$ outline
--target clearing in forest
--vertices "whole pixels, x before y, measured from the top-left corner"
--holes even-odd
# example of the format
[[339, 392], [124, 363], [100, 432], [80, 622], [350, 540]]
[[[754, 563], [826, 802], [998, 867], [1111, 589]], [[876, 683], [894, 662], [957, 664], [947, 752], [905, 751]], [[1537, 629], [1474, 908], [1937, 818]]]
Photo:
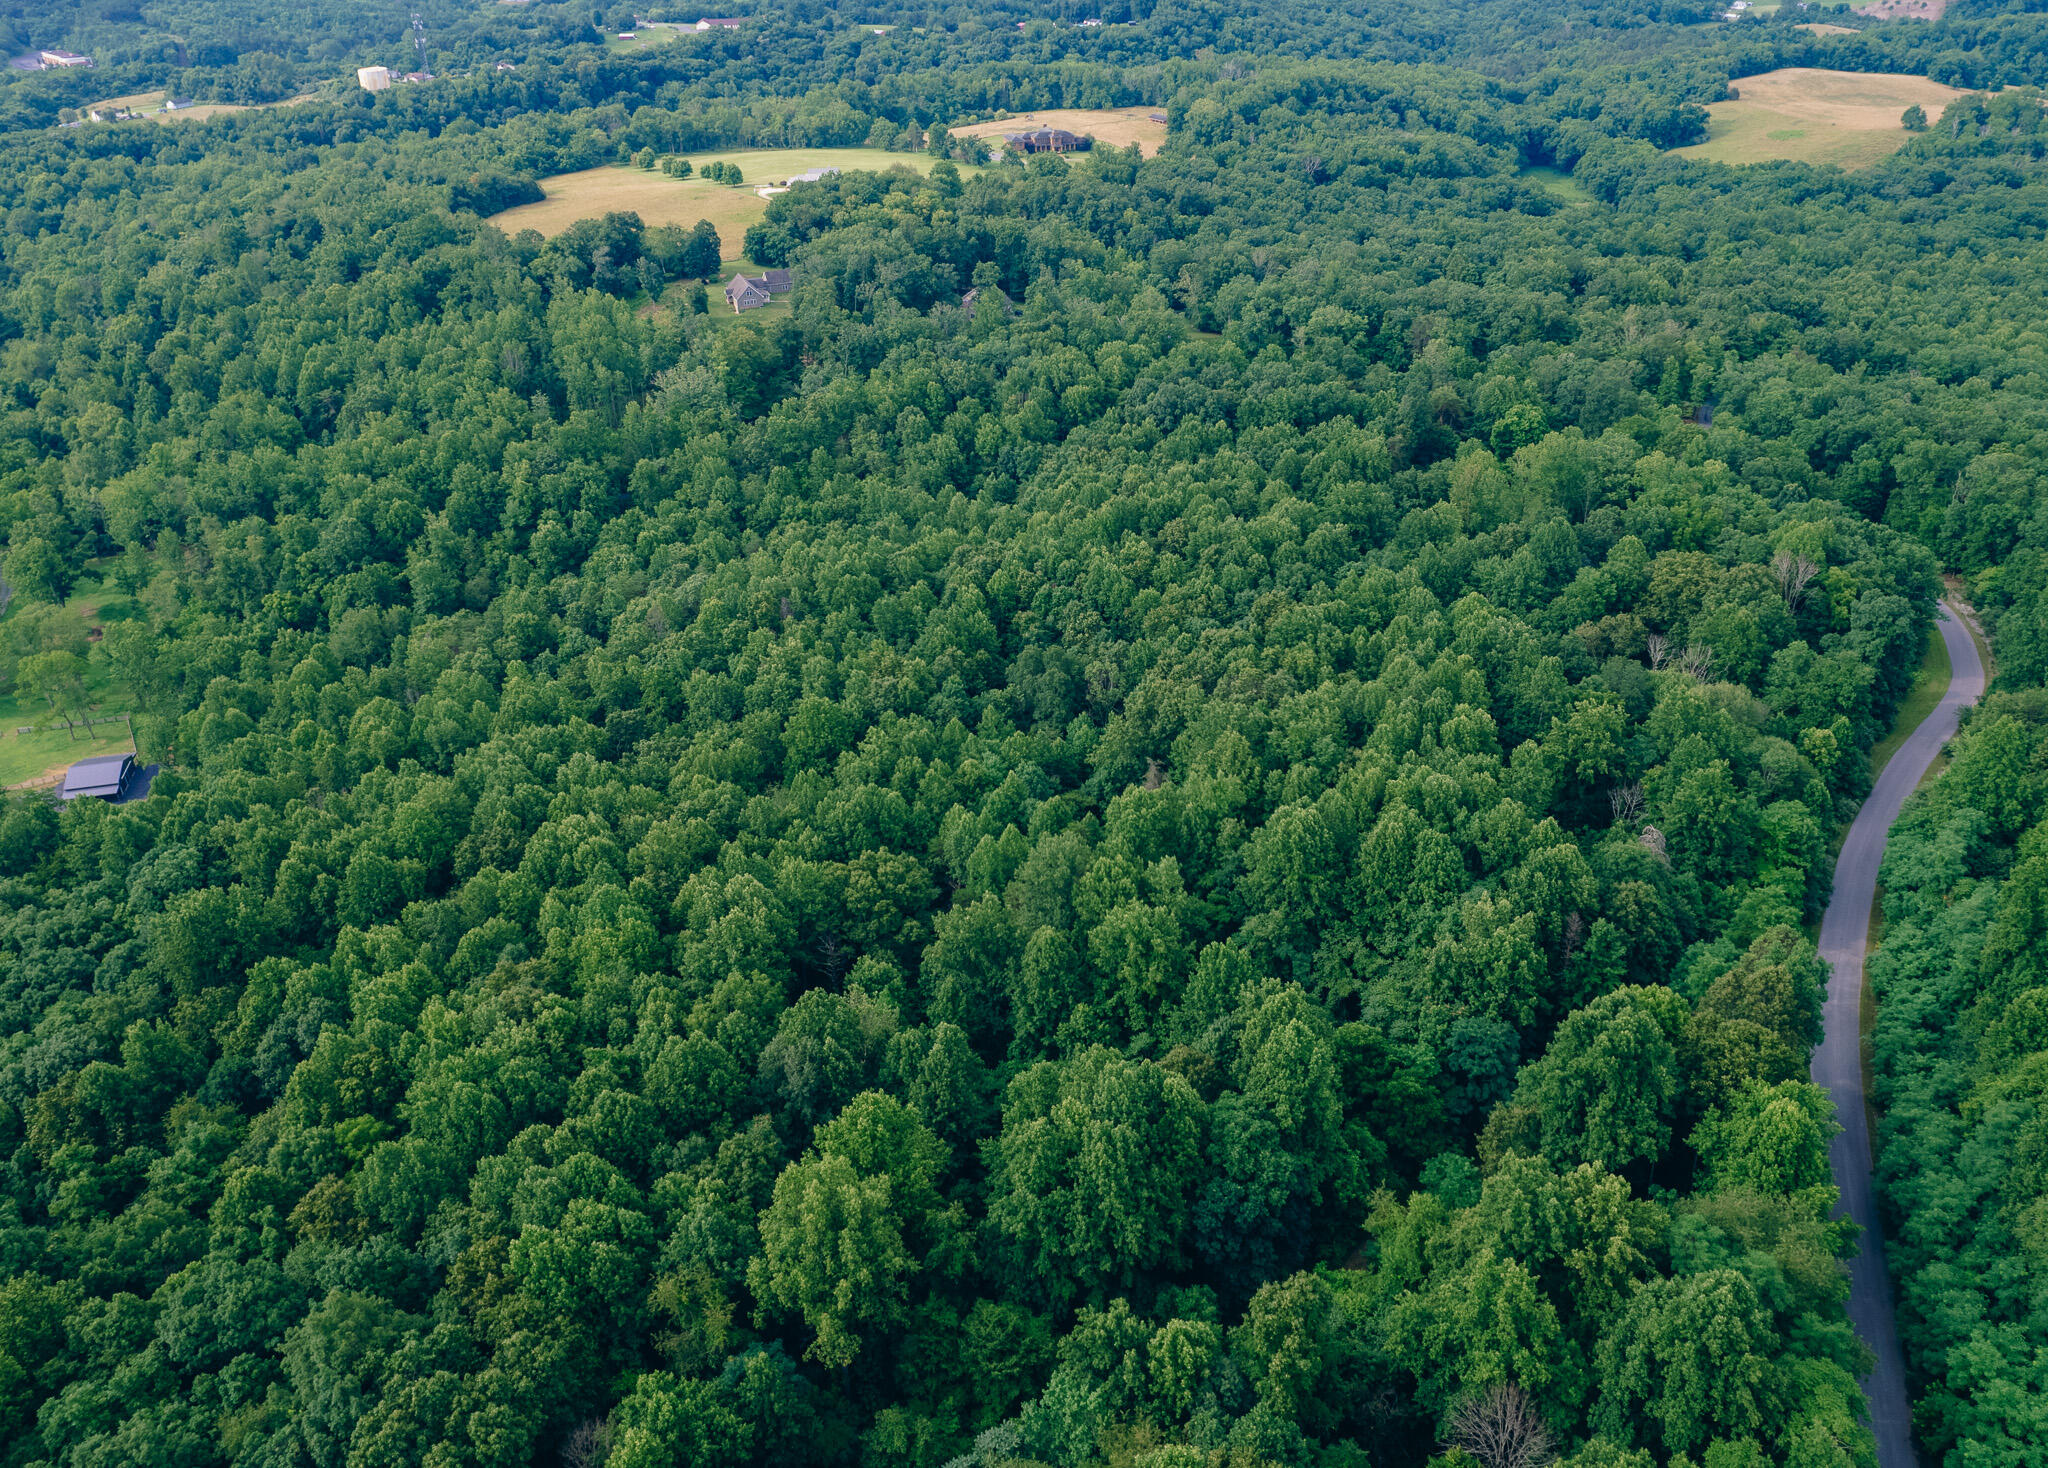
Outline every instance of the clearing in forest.
[[1902, 126], [1901, 115], [1910, 104], [1922, 105], [1932, 123], [1961, 91], [1920, 76], [1789, 68], [1731, 81], [1737, 99], [1709, 105], [1708, 141], [1674, 150], [1680, 156], [1733, 164], [1786, 160], [1838, 165], [1848, 170], [1870, 166], [1899, 148], [1911, 136]]
[[[685, 154], [695, 170], [690, 178], [676, 179], [656, 170], [610, 165], [540, 180], [546, 199], [512, 208], [491, 217], [509, 235], [530, 227], [551, 238], [579, 220], [616, 212], [636, 212], [647, 227], [665, 224], [691, 225], [709, 219], [720, 235], [724, 259], [739, 259], [745, 230], [765, 217], [768, 201], [755, 190], [812, 170], [829, 167], [849, 171], [883, 171], [902, 164], [927, 173], [935, 160], [926, 155], [857, 148], [816, 148], [735, 151]], [[721, 161], [739, 168], [744, 182], [738, 187], [711, 182], [700, 176], [706, 164]]]
[[674, 42], [686, 34], [697, 34], [694, 28], [670, 23], [651, 22], [642, 24], [631, 34], [607, 33], [603, 42], [606, 50], [613, 53], [632, 53], [644, 51]]
[[1853, 6], [1856, 13], [1882, 19], [1916, 19], [1934, 21], [1941, 19], [1947, 7], [1948, 0], [1870, 0]]
[[1817, 36], [1848, 35], [1859, 34], [1854, 28], [1825, 23], [1805, 23], [1793, 27]]
[[955, 126], [950, 129], [955, 135], [988, 138], [998, 143], [1004, 134], [1047, 128], [1058, 129], [1093, 137], [1098, 144], [1124, 147], [1137, 142], [1144, 157], [1154, 156], [1167, 138], [1167, 124], [1151, 120], [1166, 113], [1164, 107], [1142, 107], [1090, 110], [1049, 109], [1034, 111], [999, 120]]

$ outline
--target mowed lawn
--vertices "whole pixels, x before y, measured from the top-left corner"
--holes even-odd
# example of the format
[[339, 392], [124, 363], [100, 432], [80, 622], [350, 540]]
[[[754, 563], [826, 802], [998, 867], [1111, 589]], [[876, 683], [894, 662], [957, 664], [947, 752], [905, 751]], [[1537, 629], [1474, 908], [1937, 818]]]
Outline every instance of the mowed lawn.
[[[736, 188], [697, 177], [677, 179], [655, 171], [615, 164], [541, 180], [546, 199], [504, 211], [491, 218], [509, 234], [531, 228], [550, 238], [580, 219], [597, 218], [608, 212], [635, 212], [647, 226], [666, 224], [690, 225], [708, 219], [719, 232], [724, 259], [740, 259], [745, 229], [765, 217], [768, 201], [754, 191], [762, 185], [779, 185], [792, 176], [823, 167], [881, 172], [899, 164], [927, 173], [935, 160], [926, 155], [857, 148], [821, 148], [737, 151], [686, 155], [699, 174], [707, 163], [724, 162], [740, 168], [745, 184]], [[978, 171], [963, 167], [963, 176]]]
[[1866, 168], [1897, 150], [1912, 136], [1902, 126], [1901, 115], [1910, 104], [1922, 105], [1931, 124], [1961, 91], [1918, 76], [1871, 74], [1803, 68], [1789, 68], [1733, 81], [1738, 99], [1709, 105], [1708, 141], [1673, 151], [1679, 156], [1732, 164], [1785, 160], [1837, 165], [1847, 169]]
[[1137, 142], [1144, 157], [1156, 155], [1167, 136], [1167, 125], [1151, 121], [1152, 115], [1166, 115], [1163, 106], [1092, 110], [1049, 109], [1030, 112], [1002, 120], [954, 126], [950, 130], [957, 135], [986, 138], [998, 143], [1004, 134], [1050, 127], [1092, 137], [1100, 144], [1124, 147]]
[[607, 33], [604, 40], [605, 49], [616, 54], [629, 54], [649, 50], [662, 45], [670, 44], [685, 34], [697, 35], [694, 25], [688, 27], [667, 23], [652, 23], [641, 26], [633, 35], [631, 39], [624, 39], [617, 32]]
[[[69, 732], [47, 703], [15, 686], [0, 690], [0, 787], [16, 786], [60, 773], [66, 765], [91, 755], [133, 751], [128, 724], [115, 715], [134, 711], [133, 698], [102, 660], [95, 656], [87, 658], [84, 681], [96, 731], [90, 739], [82, 722]], [[143, 615], [134, 602], [112, 587], [87, 578], [64, 606], [90, 629]], [[18, 596], [11, 601], [0, 623], [27, 609], [28, 603]]]

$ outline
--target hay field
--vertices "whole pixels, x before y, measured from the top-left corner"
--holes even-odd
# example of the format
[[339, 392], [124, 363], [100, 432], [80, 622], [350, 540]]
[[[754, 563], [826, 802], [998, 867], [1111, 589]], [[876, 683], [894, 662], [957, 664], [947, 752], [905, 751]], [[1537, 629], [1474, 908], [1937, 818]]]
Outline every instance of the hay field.
[[1854, 28], [1825, 23], [1805, 23], [1793, 27], [1817, 36], [1848, 35], [1859, 34]]
[[956, 126], [950, 130], [957, 135], [989, 138], [999, 141], [1003, 134], [1046, 127], [1092, 136], [1097, 142], [1122, 147], [1137, 143], [1146, 158], [1155, 155], [1167, 137], [1167, 125], [1150, 121], [1151, 113], [1165, 114], [1164, 106], [1093, 110], [1050, 109], [1030, 112], [1002, 120]]
[[[664, 224], [692, 225], [707, 218], [719, 232], [724, 259], [739, 260], [745, 230], [766, 216], [768, 202], [753, 190], [820, 167], [881, 172], [899, 163], [927, 173], [934, 162], [929, 156], [859, 148], [825, 148], [739, 151], [688, 155], [696, 171], [715, 161], [738, 166], [746, 183], [739, 189], [693, 176], [684, 180], [619, 164], [540, 180], [546, 199], [503, 211], [491, 219], [510, 235], [528, 227], [552, 238], [578, 220], [599, 217], [608, 212], [635, 212], [648, 227]], [[979, 171], [963, 167], [963, 176]]]
[[1804, 68], [1790, 68], [1734, 80], [1737, 100], [1711, 104], [1707, 142], [1674, 150], [1676, 155], [1733, 164], [1791, 160], [1855, 169], [1870, 166], [1901, 147], [1910, 136], [1899, 121], [1907, 105], [1920, 104], [1932, 123], [1961, 91], [1918, 76], [1860, 73]]

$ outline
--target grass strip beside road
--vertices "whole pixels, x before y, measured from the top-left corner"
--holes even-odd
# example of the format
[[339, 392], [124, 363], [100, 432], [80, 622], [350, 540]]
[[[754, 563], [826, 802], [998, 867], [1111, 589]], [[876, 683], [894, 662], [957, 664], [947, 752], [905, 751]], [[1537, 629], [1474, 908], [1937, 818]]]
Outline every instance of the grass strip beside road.
[[1919, 668], [1887, 736], [1871, 749], [1869, 756], [1873, 782], [1881, 773], [1885, 766], [1908, 737], [1933, 710], [1947, 691], [1952, 677], [1952, 668], [1945, 642], [1937, 628], [1930, 626]]

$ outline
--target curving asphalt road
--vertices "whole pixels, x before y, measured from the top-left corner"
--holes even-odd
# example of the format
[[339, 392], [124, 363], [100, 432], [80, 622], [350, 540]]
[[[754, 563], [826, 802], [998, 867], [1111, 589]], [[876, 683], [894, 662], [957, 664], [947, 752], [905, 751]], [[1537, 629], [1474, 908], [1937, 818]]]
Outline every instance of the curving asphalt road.
[[1944, 602], [1937, 625], [1951, 660], [1952, 678], [1945, 696], [1891, 757], [1857, 815], [1837, 859], [1832, 897], [1822, 922], [1819, 951], [1831, 974], [1824, 1010], [1824, 1037], [1811, 1062], [1812, 1079], [1832, 1093], [1842, 1129], [1831, 1145], [1831, 1164], [1841, 1197], [1838, 1209], [1862, 1228], [1860, 1253], [1850, 1262], [1851, 1289], [1847, 1312], [1858, 1335], [1876, 1356], [1875, 1365], [1863, 1384], [1876, 1437], [1880, 1468], [1917, 1468], [1911, 1433], [1911, 1410], [1874, 1197], [1872, 1153], [1866, 1118], [1861, 1058], [1860, 1014], [1864, 956], [1877, 879], [1888, 836], [1904, 802], [1956, 730], [1961, 709], [1977, 702], [1984, 690], [1984, 672], [1973, 640], [1955, 608]]

